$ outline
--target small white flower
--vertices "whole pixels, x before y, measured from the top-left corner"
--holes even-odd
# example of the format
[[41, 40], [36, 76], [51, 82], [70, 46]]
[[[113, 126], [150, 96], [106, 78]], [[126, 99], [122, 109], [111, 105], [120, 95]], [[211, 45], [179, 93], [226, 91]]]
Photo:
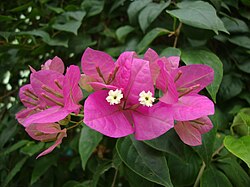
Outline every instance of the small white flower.
[[153, 105], [153, 101], [154, 103], [155, 99], [152, 95], [153, 95], [152, 92], [148, 91], [149, 92], [142, 91], [139, 95], [140, 98], [139, 99], [140, 104], [142, 104], [143, 106], [152, 107]]
[[107, 102], [111, 103], [110, 104], [110, 105], [119, 104], [120, 102], [123, 97], [122, 91], [118, 89], [114, 90], [116, 91], [111, 90], [107, 93], [109, 94], [106, 98]]

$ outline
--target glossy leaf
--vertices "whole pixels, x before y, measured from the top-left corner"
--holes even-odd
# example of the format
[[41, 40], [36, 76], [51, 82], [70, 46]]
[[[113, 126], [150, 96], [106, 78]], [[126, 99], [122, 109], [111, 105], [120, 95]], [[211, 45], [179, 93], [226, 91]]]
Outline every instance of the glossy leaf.
[[137, 17], [139, 13], [145, 6], [151, 2], [151, 0], [140, 0], [138, 1], [133, 1], [129, 6], [127, 10], [128, 15], [130, 22], [134, 24], [135, 22], [136, 24], [137, 18]]
[[210, 186], [217, 187], [223, 187], [221, 186], [233, 187], [229, 180], [222, 172], [211, 166], [207, 167], [209, 168], [206, 168], [201, 178], [200, 185], [202, 187], [212, 187]]
[[181, 59], [183, 60], [186, 65], [193, 64], [204, 64], [209, 66], [213, 68], [214, 72], [214, 79], [213, 83], [206, 88], [211, 96], [214, 102], [216, 102], [216, 95], [219, 89], [219, 87], [221, 83], [223, 75], [223, 70], [222, 63], [218, 57], [213, 53], [207, 51], [201, 50], [183, 50], [181, 55]]
[[154, 150], [143, 143], [144, 142], [136, 141], [132, 136], [128, 136], [128, 137], [121, 139], [120, 138], [117, 142], [116, 148], [119, 155], [123, 161], [128, 167], [141, 176], [151, 181], [162, 185], [171, 187], [172, 185], [170, 178], [168, 167], [165, 157], [161, 153]]
[[134, 28], [128, 25], [120, 27], [116, 30], [116, 34], [117, 38], [120, 42], [124, 42], [127, 35], [133, 31], [134, 29]]
[[153, 29], [146, 34], [137, 46], [136, 49], [137, 52], [140, 53], [146, 50], [151, 43], [159, 36], [164, 35], [166, 35], [170, 33], [170, 31], [162, 28], [155, 28]]
[[216, 167], [220, 169], [227, 177], [233, 185], [233, 186], [242, 187], [250, 186], [250, 178], [249, 176], [235, 159], [230, 158], [226, 158], [224, 159], [218, 160], [217, 164], [216, 162]]
[[86, 164], [89, 158], [92, 154], [95, 149], [102, 139], [102, 135], [98, 132], [95, 131], [91, 129], [85, 125], [82, 128], [80, 137], [79, 142], [79, 148], [78, 148], [81, 159], [82, 165], [83, 170], [85, 170]]
[[233, 154], [243, 160], [248, 166], [250, 169], [250, 153], [249, 155], [250, 149], [250, 136], [244, 136], [238, 139], [232, 136], [226, 136], [226, 138], [224, 140], [224, 144], [227, 149]]
[[220, 19], [216, 14], [216, 10], [213, 7], [213, 6], [206, 2], [200, 1], [185, 1], [177, 4], [177, 7], [180, 9], [168, 11], [166, 12], [168, 13], [174, 17], [178, 18], [181, 22], [191, 26], [203, 29], [213, 30], [217, 35], [219, 30], [227, 33], [229, 32], [225, 29], [223, 22]]
[[230, 37], [228, 41], [238, 46], [243, 47], [249, 49], [250, 49], [250, 38], [246, 36], [235, 36], [231, 38]]
[[146, 30], [150, 25], [161, 13], [170, 3], [170, 0], [166, 1], [168, 2], [162, 1], [160, 3], [156, 3], [152, 2], [146, 5], [146, 6], [139, 14], [139, 18], [138, 16], [140, 26], [143, 32], [147, 31]]

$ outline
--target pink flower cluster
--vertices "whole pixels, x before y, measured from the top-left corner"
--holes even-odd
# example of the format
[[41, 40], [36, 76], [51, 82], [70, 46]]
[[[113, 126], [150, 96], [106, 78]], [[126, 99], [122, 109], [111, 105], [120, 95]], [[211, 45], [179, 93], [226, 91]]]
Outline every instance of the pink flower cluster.
[[[19, 122], [23, 125], [30, 136], [34, 139], [41, 141], [55, 141], [54, 145], [41, 153], [38, 157], [46, 154], [50, 152], [58, 145], [62, 142], [63, 137], [66, 137], [67, 127], [60, 122], [66, 119], [71, 115], [84, 114], [83, 122], [91, 128], [107, 136], [118, 138], [133, 134], [137, 140], [150, 140], [160, 136], [173, 127], [183, 142], [192, 146], [200, 145], [202, 143], [201, 135], [209, 131], [213, 126], [208, 116], [214, 114], [214, 104], [210, 99], [198, 93], [213, 81], [214, 74], [213, 69], [205, 65], [190, 65], [179, 67], [179, 62], [180, 58], [176, 56], [168, 57], [159, 57], [157, 53], [152, 49], [148, 49], [143, 58], [139, 58], [135, 52], [123, 52], [116, 61], [106, 53], [88, 48], [84, 52], [81, 60], [82, 74], [77, 66], [70, 65], [64, 75], [64, 65], [60, 58], [56, 57], [46, 62], [39, 71], [32, 70], [29, 84], [22, 87], [19, 94], [21, 100], [26, 108], [15, 115]], [[86, 99], [83, 106], [79, 104], [83, 97], [81, 88], [93, 93], [90, 94]]]

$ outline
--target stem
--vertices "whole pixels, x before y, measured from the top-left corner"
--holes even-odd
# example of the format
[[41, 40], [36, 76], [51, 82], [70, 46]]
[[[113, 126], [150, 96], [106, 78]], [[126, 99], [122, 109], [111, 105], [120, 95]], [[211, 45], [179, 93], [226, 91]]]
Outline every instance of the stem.
[[173, 47], [176, 48], [179, 36], [181, 27], [182, 27], [182, 24], [181, 21], [178, 27], [175, 32], [175, 38]]
[[111, 187], [115, 187], [115, 184], [118, 172], [118, 169], [116, 169], [116, 170], [113, 181]]
[[224, 144], [222, 144], [212, 155], [212, 159], [215, 155], [219, 154], [220, 151], [224, 148]]
[[79, 125], [82, 121], [80, 121], [78, 122], [74, 125], [67, 128], [67, 130], [74, 128]]
[[70, 113], [70, 115], [80, 117], [84, 117], [84, 114], [78, 114]]
[[203, 160], [202, 167], [201, 166], [200, 170], [196, 179], [195, 183], [193, 187], [198, 187], [200, 179], [203, 173], [206, 166], [205, 162]]

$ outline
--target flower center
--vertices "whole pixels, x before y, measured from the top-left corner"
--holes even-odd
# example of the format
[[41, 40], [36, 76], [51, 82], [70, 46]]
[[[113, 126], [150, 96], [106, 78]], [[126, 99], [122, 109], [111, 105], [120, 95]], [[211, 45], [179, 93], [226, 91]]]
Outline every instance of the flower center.
[[123, 97], [122, 91], [118, 89], [117, 88], [114, 92], [114, 90], [110, 90], [108, 93], [108, 97], [107, 95], [106, 99], [108, 103], [109, 101], [110, 105], [118, 104], [122, 101], [121, 100]]
[[143, 106], [152, 107], [153, 105], [153, 101], [154, 103], [155, 99], [153, 96], [152, 92], [148, 91], [149, 92], [142, 91], [139, 95], [139, 100], [140, 104], [142, 104]]

